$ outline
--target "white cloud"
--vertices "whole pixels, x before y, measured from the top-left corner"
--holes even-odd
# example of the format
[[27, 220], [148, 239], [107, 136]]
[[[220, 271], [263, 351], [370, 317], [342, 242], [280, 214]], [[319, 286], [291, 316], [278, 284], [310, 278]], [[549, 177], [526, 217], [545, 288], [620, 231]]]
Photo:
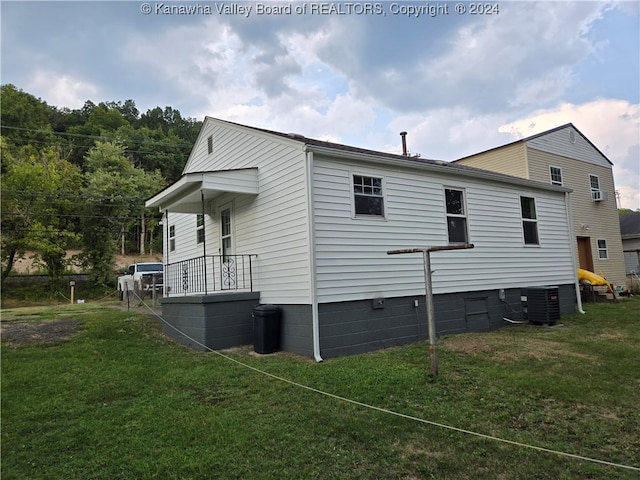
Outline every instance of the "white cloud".
[[484, 113], [527, 108], [557, 102], [575, 82], [574, 68], [598, 49], [588, 36], [594, 24], [608, 7], [604, 2], [509, 2], [502, 5], [500, 15], [465, 20], [451, 19], [447, 29], [439, 28], [443, 23], [433, 24], [421, 29], [409, 28], [396, 38], [381, 34], [375, 24], [359, 23], [357, 29], [343, 28], [341, 34], [332, 34], [313, 46], [314, 55], [335, 70], [349, 77], [359, 92], [391, 109], [418, 113], [439, 108], [462, 106]]
[[640, 208], [640, 105], [617, 99], [601, 99], [578, 105], [564, 103], [556, 108], [536, 111], [526, 117], [510, 123], [504, 124], [499, 128], [499, 132], [510, 133], [514, 140], [536, 134], [563, 124], [572, 123], [600, 150], [612, 161], [616, 187], [620, 192], [621, 207], [635, 209]]
[[496, 130], [496, 126], [504, 119], [504, 114], [494, 114], [478, 115], [463, 107], [446, 108], [431, 111], [426, 115], [404, 115], [396, 116], [389, 124], [389, 138], [390, 142], [385, 150], [401, 154], [399, 131], [408, 131], [407, 140], [408, 148], [411, 154], [419, 154], [423, 158], [444, 160], [448, 161], [501, 145], [508, 142], [508, 137]]
[[36, 70], [30, 78], [24, 89], [28, 92], [33, 94], [46, 100], [49, 105], [62, 106], [72, 109], [81, 108], [87, 100], [91, 100], [95, 102], [99, 89], [96, 85], [81, 80], [68, 75], [60, 74], [54, 71]]

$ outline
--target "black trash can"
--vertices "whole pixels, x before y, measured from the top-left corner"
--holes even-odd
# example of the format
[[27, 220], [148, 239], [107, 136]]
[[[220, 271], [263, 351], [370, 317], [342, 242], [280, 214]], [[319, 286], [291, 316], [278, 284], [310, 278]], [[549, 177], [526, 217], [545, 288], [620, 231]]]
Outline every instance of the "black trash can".
[[254, 352], [262, 354], [268, 354], [279, 350], [280, 346], [281, 314], [282, 315], [281, 309], [277, 305], [261, 304], [253, 307], [253, 323], [254, 345]]

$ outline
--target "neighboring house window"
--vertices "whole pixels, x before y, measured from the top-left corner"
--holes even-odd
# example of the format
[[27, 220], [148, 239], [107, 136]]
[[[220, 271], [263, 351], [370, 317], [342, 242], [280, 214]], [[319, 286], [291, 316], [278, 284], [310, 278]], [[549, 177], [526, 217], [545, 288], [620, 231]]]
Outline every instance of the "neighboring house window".
[[213, 140], [212, 136], [209, 136], [207, 139], [208, 152], [210, 155], [213, 151]]
[[467, 220], [464, 197], [464, 191], [459, 189], [445, 189], [445, 197], [447, 218], [448, 240], [450, 244], [461, 243], [468, 243], [467, 224]]
[[197, 227], [196, 231], [197, 239], [197, 243], [203, 243], [204, 241], [205, 234], [204, 233], [204, 215], [198, 213], [197, 218]]
[[175, 225], [171, 225], [169, 228], [169, 247], [170, 251], [175, 251]]
[[524, 240], [525, 245], [539, 245], [537, 218], [535, 204], [535, 199], [530, 197], [520, 197], [521, 205], [521, 212], [523, 228]]
[[562, 171], [560, 167], [549, 166], [551, 184], [554, 185], [563, 185], [562, 175]]
[[590, 187], [592, 194], [592, 196], [594, 191], [600, 191], [599, 178], [599, 177], [595, 175], [591, 175], [589, 176], [590, 180]]
[[606, 239], [597, 239], [598, 257], [601, 260], [607, 260], [608, 258], [608, 250], [607, 243]]
[[353, 180], [355, 215], [365, 215], [384, 216], [383, 179], [379, 177], [370, 177], [354, 175]]

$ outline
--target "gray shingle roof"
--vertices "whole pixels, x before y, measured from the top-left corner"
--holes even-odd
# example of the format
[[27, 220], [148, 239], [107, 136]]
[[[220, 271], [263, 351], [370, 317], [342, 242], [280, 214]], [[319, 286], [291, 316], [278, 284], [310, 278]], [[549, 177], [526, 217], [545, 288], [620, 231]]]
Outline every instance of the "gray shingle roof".
[[621, 215], [619, 217], [621, 236], [629, 235], [640, 235], [640, 212], [634, 212], [629, 214]]

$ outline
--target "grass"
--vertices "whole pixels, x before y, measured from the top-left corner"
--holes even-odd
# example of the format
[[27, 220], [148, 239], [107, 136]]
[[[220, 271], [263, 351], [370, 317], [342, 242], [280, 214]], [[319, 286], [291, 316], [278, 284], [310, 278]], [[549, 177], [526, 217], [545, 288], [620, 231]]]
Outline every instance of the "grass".
[[[3, 309], [8, 309], [29, 306], [58, 306], [70, 304], [70, 287], [66, 281], [55, 287], [46, 283], [33, 285], [3, 287], [0, 293], [1, 304]], [[88, 281], [76, 281], [74, 299], [81, 299], [94, 302], [98, 301], [103, 302], [108, 299], [115, 301], [118, 299], [118, 293], [116, 287], [96, 287]]]
[[[191, 351], [164, 338], [157, 321], [141, 315], [92, 304], [3, 310], [3, 323], [17, 321], [38, 322], [72, 318], [79, 321], [78, 332], [65, 341], [19, 345], [2, 342], [2, 479], [203, 479], [207, 478], [380, 479], [515, 479], [638, 478], [638, 471], [595, 463], [478, 437], [355, 405], [274, 379], [216, 354]], [[333, 359], [320, 364], [285, 353], [258, 356], [248, 347], [225, 352], [231, 359], [323, 391], [409, 416], [526, 444], [640, 468], [640, 373], [638, 354], [640, 347], [640, 298], [613, 304], [586, 305], [587, 315], [564, 316], [560, 327], [511, 326], [490, 333], [450, 336], [438, 340], [440, 377], [430, 378], [427, 344], [423, 343], [356, 356]]]

